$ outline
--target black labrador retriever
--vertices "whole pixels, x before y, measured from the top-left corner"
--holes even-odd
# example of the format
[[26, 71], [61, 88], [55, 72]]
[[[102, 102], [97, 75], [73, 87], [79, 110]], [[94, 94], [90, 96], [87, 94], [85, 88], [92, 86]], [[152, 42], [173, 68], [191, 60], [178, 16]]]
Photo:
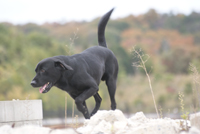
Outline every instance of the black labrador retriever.
[[[30, 84], [34, 87], [40, 87], [39, 92], [42, 93], [46, 93], [50, 90], [53, 85], [67, 92], [75, 101], [78, 110], [83, 114], [86, 119], [88, 119], [97, 112], [100, 106], [102, 100], [99, 94], [98, 95], [100, 80], [105, 81], [109, 92], [111, 103], [111, 109], [114, 110], [116, 109], [115, 93], [116, 89], [116, 84], [118, 72], [118, 63], [116, 58], [112, 51], [107, 48], [106, 42], [104, 34], [105, 28], [108, 21], [112, 13], [113, 9], [107, 13], [103, 16], [99, 23], [98, 28], [98, 40], [99, 46], [90, 47], [79, 54], [77, 54], [70, 56], [65, 56], [61, 55], [48, 58], [44, 59], [37, 64], [35, 71], [36, 75]], [[95, 108], [90, 115], [89, 113], [85, 101], [92, 96], [93, 96], [96, 102]]]

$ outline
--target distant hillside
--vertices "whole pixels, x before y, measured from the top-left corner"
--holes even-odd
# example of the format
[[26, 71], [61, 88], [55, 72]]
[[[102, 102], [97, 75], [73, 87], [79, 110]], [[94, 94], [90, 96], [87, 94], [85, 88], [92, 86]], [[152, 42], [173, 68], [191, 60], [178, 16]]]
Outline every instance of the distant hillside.
[[[132, 63], [138, 61], [137, 57], [130, 50], [134, 45], [138, 49], [142, 48], [141, 53], [146, 53], [151, 57], [147, 63], [147, 69], [152, 75], [169, 74], [175, 75], [180, 74], [188, 75], [189, 63], [193, 63], [198, 69], [200, 66], [200, 52], [200, 13], [194, 12], [188, 15], [180, 14], [160, 14], [151, 8], [147, 13], [137, 16], [132, 15], [122, 18], [109, 21], [106, 30], [106, 38], [108, 46], [115, 54], [119, 62], [120, 71], [119, 69], [118, 87], [122, 87], [119, 82], [124, 81], [131, 76], [137, 74], [144, 74], [143, 70], [132, 67]], [[63, 92], [54, 90], [49, 95], [43, 96], [38, 93], [38, 89], [34, 89], [30, 86], [30, 82], [35, 74], [34, 70], [36, 65], [41, 59], [57, 55], [70, 55], [80, 52], [88, 47], [98, 45], [97, 40], [97, 29], [99, 18], [97, 18], [90, 22], [69, 22], [64, 24], [54, 23], [48, 23], [41, 25], [33, 24], [31, 23], [23, 25], [15, 25], [8, 23], [0, 23], [0, 100], [17, 99], [24, 99], [31, 94], [29, 98], [42, 98], [45, 105], [44, 106], [45, 111], [57, 112], [57, 109], [64, 109], [64, 96]], [[52, 101], [53, 93], [60, 97]], [[57, 103], [61, 104], [58, 107]]]

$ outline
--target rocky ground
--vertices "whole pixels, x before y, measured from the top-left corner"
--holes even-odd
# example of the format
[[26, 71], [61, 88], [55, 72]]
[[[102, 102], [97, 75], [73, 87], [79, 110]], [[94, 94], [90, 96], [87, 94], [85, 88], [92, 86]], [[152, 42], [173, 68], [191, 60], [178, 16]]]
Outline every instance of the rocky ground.
[[[74, 134], [127, 134], [131, 134], [135, 133], [140, 134], [175, 134], [179, 133], [184, 134], [199, 134], [200, 130], [195, 127], [191, 127], [188, 132], [183, 130], [187, 129], [186, 128], [186, 124], [185, 121], [181, 120], [176, 120], [168, 118], [160, 119], [154, 119], [146, 118], [142, 111], [137, 113], [133, 116], [129, 118], [126, 118], [123, 113], [119, 110], [114, 110], [116, 111], [109, 110], [111, 111], [99, 111], [89, 120], [85, 120], [84, 125], [76, 129], [53, 129], [46, 127], [30, 126], [25, 126], [13, 128], [13, 127], [7, 125], [3, 126], [0, 127], [0, 134], [28, 134], [26, 133], [33, 134], [67, 134], [65, 133]], [[188, 121], [187, 126], [189, 126], [190, 122]]]

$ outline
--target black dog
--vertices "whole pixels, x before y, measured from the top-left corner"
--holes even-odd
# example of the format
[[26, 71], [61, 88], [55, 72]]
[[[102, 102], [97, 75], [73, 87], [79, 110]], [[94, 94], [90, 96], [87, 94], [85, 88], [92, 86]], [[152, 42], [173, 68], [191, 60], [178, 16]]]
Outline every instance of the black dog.
[[[30, 84], [34, 87], [42, 87], [39, 89], [40, 93], [46, 93], [50, 90], [52, 86], [55, 86], [69, 93], [69, 94], [75, 101], [77, 107], [79, 111], [83, 114], [86, 119], [88, 119], [97, 112], [100, 106], [102, 99], [98, 93], [100, 81], [105, 81], [108, 89], [111, 101], [111, 109], [114, 110], [116, 109], [115, 95], [116, 87], [116, 83], [118, 72], [118, 64], [117, 60], [112, 51], [108, 49], [106, 43], [104, 33], [106, 25], [108, 21], [113, 10], [114, 9], [105, 14], [100, 21], [98, 27], [98, 40], [99, 46], [92, 47], [85, 50], [81, 53], [70, 56], [61, 56], [63, 55], [48, 58], [44, 59], [37, 64], [35, 71], [36, 75]], [[92, 96], [93, 96], [96, 102], [95, 108], [90, 115], [89, 113], [85, 101]]]

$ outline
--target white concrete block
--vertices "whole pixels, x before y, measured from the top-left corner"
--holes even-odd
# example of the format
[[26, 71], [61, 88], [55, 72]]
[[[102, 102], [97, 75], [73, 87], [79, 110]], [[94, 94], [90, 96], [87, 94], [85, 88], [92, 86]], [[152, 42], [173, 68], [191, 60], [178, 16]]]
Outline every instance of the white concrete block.
[[200, 129], [200, 112], [194, 114], [190, 114], [190, 118], [191, 126], [195, 126], [196, 128]]
[[15, 101], [0, 101], [0, 123], [11, 122], [27, 121], [36, 120], [42, 120], [43, 118], [42, 101], [43, 100], [19, 100]]

